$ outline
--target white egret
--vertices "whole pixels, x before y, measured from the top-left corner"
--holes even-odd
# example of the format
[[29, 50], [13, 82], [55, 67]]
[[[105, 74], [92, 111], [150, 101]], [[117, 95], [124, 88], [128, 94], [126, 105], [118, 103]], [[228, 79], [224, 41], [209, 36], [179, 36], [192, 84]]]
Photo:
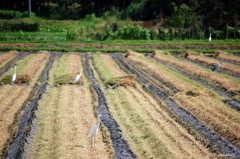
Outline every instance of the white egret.
[[97, 125], [96, 125], [92, 127], [88, 136], [89, 137], [90, 137], [91, 144], [95, 145], [96, 136], [99, 128], [101, 119], [100, 120], [101, 116], [102, 115], [98, 115], [98, 121]]
[[216, 64], [212, 69], [212, 71], [218, 70], [221, 66], [222, 64], [222, 60], [221, 58], [220, 63]]
[[211, 40], [211, 34], [210, 32], [209, 41], [210, 43]]
[[77, 75], [76, 76], [74, 80], [74, 83], [77, 83], [79, 80], [82, 74], [82, 70], [79, 71], [81, 72]]
[[15, 72], [12, 76], [12, 81], [13, 83], [16, 79], [16, 64], [15, 67]]

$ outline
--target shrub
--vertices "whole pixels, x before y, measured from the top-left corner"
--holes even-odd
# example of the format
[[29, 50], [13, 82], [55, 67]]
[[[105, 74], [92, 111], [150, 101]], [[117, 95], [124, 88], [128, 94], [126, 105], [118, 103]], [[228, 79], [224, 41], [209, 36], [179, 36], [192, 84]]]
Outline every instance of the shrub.
[[166, 37], [165, 33], [166, 35], [165, 31], [163, 27], [159, 27], [158, 29], [159, 37], [160, 40], [165, 40], [166, 38]]
[[0, 19], [10, 19], [21, 18], [22, 17], [22, 13], [18, 11], [8, 10], [0, 10]]
[[27, 31], [31, 32], [35, 31], [39, 31], [39, 23], [32, 23], [34, 24], [22, 22], [18, 23], [8, 22], [3, 22], [5, 23], [0, 23], [0, 31]]
[[76, 30], [72, 29], [70, 30], [68, 30], [66, 35], [66, 39], [69, 40], [76, 40], [78, 38], [78, 34]]

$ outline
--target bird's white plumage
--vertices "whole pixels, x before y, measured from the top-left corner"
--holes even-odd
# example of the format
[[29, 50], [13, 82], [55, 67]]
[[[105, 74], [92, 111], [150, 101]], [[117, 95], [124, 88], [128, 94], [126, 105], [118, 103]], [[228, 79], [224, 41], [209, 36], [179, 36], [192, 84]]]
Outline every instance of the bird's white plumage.
[[74, 79], [74, 83], [77, 83], [79, 80], [82, 74], [82, 70], [79, 71], [81, 72], [77, 75], [76, 76]]
[[100, 119], [101, 115], [98, 116], [98, 121], [97, 125], [95, 125], [90, 129], [90, 133], [89, 133], [88, 137], [90, 137], [92, 143], [95, 144], [96, 137], [100, 124], [101, 119], [100, 121]]
[[209, 37], [209, 42], [212, 40], [211, 35], [211, 33]]
[[12, 81], [13, 83], [16, 79], [16, 65], [15, 68], [15, 72], [12, 76]]

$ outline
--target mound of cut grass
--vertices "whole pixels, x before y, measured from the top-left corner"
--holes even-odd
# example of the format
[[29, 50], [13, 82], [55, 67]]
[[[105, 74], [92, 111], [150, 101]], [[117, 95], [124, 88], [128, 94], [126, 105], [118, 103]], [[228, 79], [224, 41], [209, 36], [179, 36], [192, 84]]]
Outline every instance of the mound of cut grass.
[[115, 77], [109, 80], [105, 83], [106, 86], [117, 87], [121, 86], [125, 87], [130, 86], [135, 86], [135, 81], [136, 75], [134, 74], [130, 74], [128, 75], [119, 77]]
[[12, 80], [12, 75], [5, 75], [1, 81], [0, 82], [2, 84], [10, 84]]
[[[28, 74], [24, 74], [22, 75], [18, 75], [15, 82], [13, 83], [16, 83], [20, 85], [20, 84], [29, 83], [31, 82], [31, 78]], [[0, 82], [2, 84], [11, 84], [12, 82], [12, 75], [6, 75]]]

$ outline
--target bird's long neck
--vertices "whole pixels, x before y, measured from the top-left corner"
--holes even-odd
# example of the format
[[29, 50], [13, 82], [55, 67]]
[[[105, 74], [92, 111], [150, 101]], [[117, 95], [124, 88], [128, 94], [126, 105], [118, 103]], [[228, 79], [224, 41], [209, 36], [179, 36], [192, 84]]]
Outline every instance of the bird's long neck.
[[81, 69], [79, 75], [81, 75], [82, 74]]
[[16, 73], [16, 65], [15, 67], [15, 75]]

